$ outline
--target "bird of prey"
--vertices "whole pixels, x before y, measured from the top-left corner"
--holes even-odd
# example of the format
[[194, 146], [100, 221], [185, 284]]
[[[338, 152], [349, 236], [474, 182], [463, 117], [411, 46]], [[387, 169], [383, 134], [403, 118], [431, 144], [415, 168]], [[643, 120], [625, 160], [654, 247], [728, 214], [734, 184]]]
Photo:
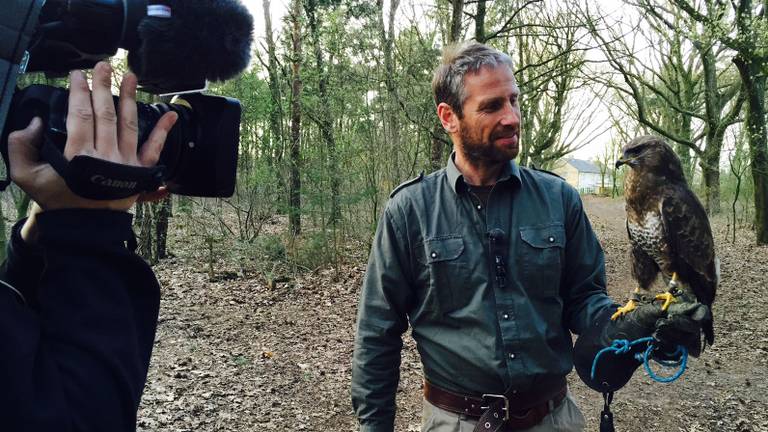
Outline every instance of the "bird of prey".
[[[611, 318], [615, 319], [634, 310], [638, 301], [654, 299], [664, 301], [662, 309], [666, 311], [672, 302], [699, 302], [711, 308], [719, 281], [719, 263], [715, 255], [713, 238], [707, 215], [701, 203], [687, 185], [680, 160], [670, 146], [660, 138], [653, 136], [642, 136], [635, 139], [623, 147], [623, 153], [615, 166], [628, 165], [630, 169], [625, 176], [625, 194], [627, 218], [626, 224], [631, 246], [631, 268], [633, 277], [638, 283], [627, 304], [619, 309]], [[667, 291], [654, 297], [645, 295], [643, 291], [648, 292], [660, 272], [667, 287]], [[701, 324], [707, 344], [712, 345], [714, 338], [713, 323], [710, 317]]]

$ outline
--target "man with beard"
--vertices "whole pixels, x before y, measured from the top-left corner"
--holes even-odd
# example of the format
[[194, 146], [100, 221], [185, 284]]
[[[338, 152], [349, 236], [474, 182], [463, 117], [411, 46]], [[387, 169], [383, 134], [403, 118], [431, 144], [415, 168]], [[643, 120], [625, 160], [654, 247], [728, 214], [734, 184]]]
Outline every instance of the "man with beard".
[[[425, 374], [422, 431], [581, 431], [585, 419], [568, 393], [565, 376], [573, 369], [573, 347], [570, 332], [583, 333], [615, 312], [617, 304], [606, 295], [603, 253], [583, 210], [578, 193], [557, 176], [517, 166], [513, 160], [519, 152], [521, 113], [511, 57], [484, 45], [472, 42], [447, 48], [432, 81], [438, 117], [453, 142], [453, 151], [446, 168], [403, 184], [392, 193], [378, 226], [361, 294], [352, 373], [352, 400], [362, 431], [393, 431], [402, 337], [410, 322]], [[649, 335], [660, 315], [658, 306], [639, 307], [635, 316], [645, 321], [621, 320], [637, 334]], [[637, 366], [631, 362], [615, 370], [623, 372], [619, 380], [605, 379], [621, 387]]]

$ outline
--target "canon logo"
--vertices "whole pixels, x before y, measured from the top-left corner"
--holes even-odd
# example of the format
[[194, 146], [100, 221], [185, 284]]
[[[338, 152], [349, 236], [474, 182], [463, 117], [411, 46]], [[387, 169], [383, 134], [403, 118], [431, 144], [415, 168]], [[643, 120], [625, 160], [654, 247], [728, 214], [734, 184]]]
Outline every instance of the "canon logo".
[[95, 175], [90, 178], [91, 182], [102, 186], [118, 188], [127, 189], [134, 189], [137, 185], [137, 181], [132, 181], [118, 180], [107, 178], [101, 175]]

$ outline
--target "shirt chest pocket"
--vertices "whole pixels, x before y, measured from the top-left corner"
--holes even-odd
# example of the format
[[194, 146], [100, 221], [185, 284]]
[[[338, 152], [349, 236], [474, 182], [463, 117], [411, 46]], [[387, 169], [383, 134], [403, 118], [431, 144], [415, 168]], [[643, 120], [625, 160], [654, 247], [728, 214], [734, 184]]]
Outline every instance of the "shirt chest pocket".
[[440, 312], [445, 313], [459, 309], [467, 305], [471, 298], [474, 291], [468, 284], [469, 278], [470, 266], [463, 238], [458, 235], [449, 235], [430, 238], [416, 245], [415, 255], [420, 265], [422, 282], [426, 289], [424, 293], [423, 303], [436, 305]]
[[521, 282], [530, 296], [558, 294], [561, 277], [561, 264], [566, 241], [564, 227], [560, 222], [552, 224], [520, 227], [520, 236], [521, 244], [518, 254], [518, 261], [521, 265]]

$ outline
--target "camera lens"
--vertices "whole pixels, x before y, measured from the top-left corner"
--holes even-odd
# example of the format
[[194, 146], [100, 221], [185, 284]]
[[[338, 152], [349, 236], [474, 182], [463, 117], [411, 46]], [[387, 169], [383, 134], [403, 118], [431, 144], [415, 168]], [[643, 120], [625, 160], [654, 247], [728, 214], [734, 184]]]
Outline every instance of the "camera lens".
[[197, 94], [190, 94], [183, 97], [177, 97], [170, 103], [138, 104], [139, 124], [139, 143], [145, 143], [153, 127], [162, 115], [170, 110], [176, 112], [179, 117], [167, 138], [158, 164], [165, 166], [166, 172], [165, 179], [167, 188], [173, 193], [186, 195], [216, 197], [231, 196], [235, 187], [241, 107], [238, 101], [230, 98]]

